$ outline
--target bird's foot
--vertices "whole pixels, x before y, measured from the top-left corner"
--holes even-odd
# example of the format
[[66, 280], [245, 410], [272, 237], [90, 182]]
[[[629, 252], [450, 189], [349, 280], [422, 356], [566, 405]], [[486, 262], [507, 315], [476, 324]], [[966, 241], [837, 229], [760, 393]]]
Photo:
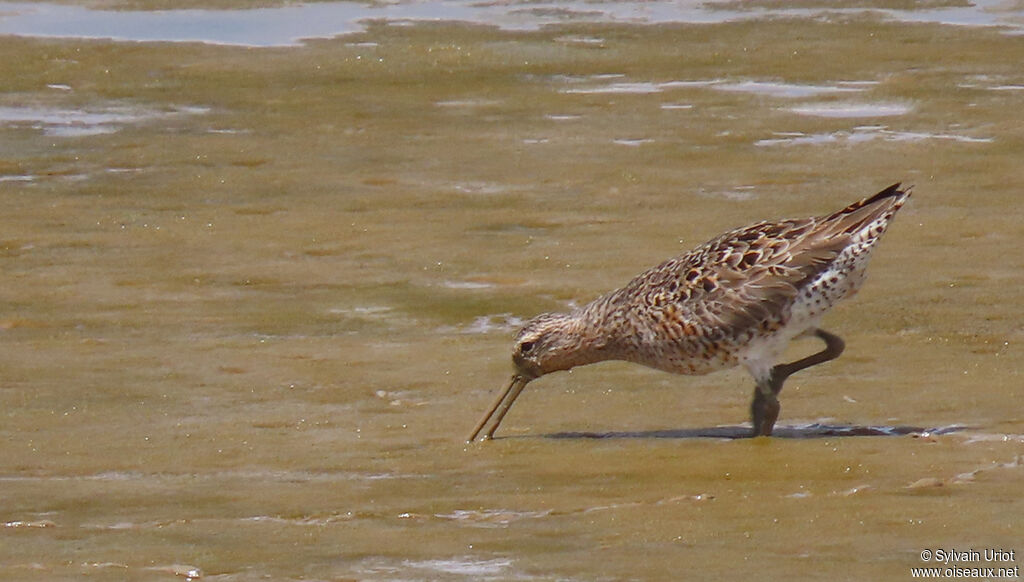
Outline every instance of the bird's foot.
[[773, 429], [781, 408], [780, 404], [776, 396], [770, 392], [767, 394], [759, 389], [755, 389], [754, 398], [751, 405], [752, 431], [752, 437], [765, 436], [771, 436]]

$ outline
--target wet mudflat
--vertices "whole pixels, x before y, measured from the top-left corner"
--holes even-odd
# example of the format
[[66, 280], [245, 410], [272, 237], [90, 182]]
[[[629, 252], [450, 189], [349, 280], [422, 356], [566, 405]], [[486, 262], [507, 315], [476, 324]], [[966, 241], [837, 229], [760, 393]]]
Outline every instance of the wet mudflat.
[[[927, 548], [1015, 549], [1017, 561], [960, 566], [1020, 566], [1024, 422], [1020, 411], [1024, 297], [1024, 229], [1020, 209], [1024, 45], [1013, 10], [975, 9], [987, 21], [970, 27], [899, 5], [823, 12], [810, 2], [797, 13], [756, 12], [704, 23], [639, 16], [636, 22], [535, 9], [536, 26], [409, 19], [371, 20], [341, 35], [272, 47], [3, 36], [0, 69], [0, 439], [0, 576], [5, 579], [420, 580], [672, 580], [681, 578], [906, 579]], [[897, 181], [915, 184], [915, 195], [877, 249], [865, 289], [824, 321], [848, 342], [842, 358], [792, 377], [781, 397], [780, 439], [740, 439], [753, 382], [740, 370], [692, 379], [610, 362], [532, 382], [492, 442], [468, 445], [463, 440], [509, 374], [510, 335], [524, 318], [591, 300], [648, 267], [730, 228], [760, 219], [827, 213]], [[794, 357], [818, 348], [808, 341], [793, 346]]]

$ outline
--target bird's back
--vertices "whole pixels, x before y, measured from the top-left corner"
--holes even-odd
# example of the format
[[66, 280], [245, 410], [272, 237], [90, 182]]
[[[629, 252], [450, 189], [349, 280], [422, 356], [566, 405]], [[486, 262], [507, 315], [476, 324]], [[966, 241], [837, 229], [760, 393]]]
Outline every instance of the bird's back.
[[736, 365], [744, 356], [744, 349], [777, 339], [781, 345], [814, 324], [825, 311], [860, 288], [872, 248], [884, 232], [890, 219], [911, 194], [896, 184], [871, 197], [824, 217], [764, 222], [733, 230], [639, 275], [622, 288], [596, 300], [583, 310], [609, 334], [608, 359], [622, 359], [677, 373], [701, 374]]

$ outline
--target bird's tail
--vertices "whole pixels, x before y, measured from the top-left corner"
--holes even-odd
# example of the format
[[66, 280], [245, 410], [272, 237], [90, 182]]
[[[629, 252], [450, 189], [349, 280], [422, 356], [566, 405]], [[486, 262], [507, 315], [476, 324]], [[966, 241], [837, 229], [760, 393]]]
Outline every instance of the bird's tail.
[[884, 226], [891, 218], [904, 204], [911, 194], [912, 185], [901, 190], [901, 183], [896, 183], [866, 199], [852, 204], [841, 210], [826, 217], [824, 221], [835, 225], [834, 232], [842, 232], [848, 234], [853, 234], [878, 221]]

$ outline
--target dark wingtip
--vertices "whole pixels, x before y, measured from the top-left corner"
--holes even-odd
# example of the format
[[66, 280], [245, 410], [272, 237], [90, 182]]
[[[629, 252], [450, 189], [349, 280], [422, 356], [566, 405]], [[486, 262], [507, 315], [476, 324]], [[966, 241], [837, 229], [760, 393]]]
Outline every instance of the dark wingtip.
[[913, 186], [909, 186], [905, 189], [901, 189], [901, 183], [897, 182], [886, 188], [877, 194], [865, 200], [861, 204], [861, 206], [868, 205], [887, 198], [909, 195]]
[[[853, 203], [839, 211], [832, 214], [827, 217], [828, 220], [836, 220], [850, 215], [868, 207], [872, 207], [883, 201], [888, 201], [890, 204], [886, 206], [888, 208], [899, 209], [910, 195], [911, 185], [905, 188], [901, 188], [902, 184], [898, 181], [880, 192], [866, 199]], [[847, 230], [859, 228], [860, 221], [849, 226]], [[883, 206], [876, 206], [880, 209]]]

